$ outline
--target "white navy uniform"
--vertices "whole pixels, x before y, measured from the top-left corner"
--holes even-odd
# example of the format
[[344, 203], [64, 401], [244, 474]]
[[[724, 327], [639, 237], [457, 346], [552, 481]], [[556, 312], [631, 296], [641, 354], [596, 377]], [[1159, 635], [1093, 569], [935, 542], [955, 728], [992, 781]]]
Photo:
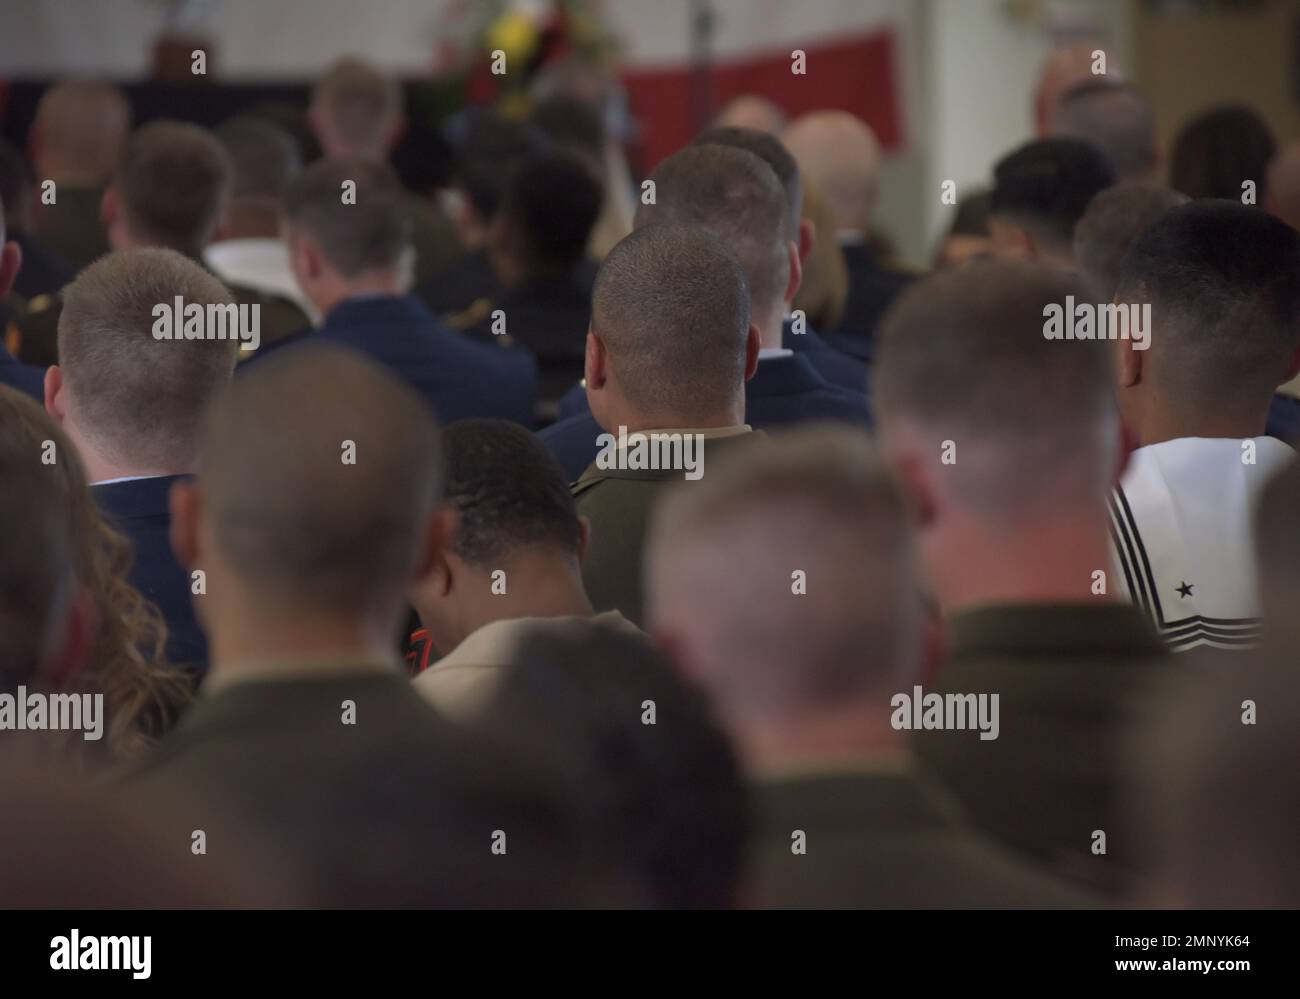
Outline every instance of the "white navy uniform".
[[1110, 503], [1112, 552], [1129, 599], [1146, 612], [1171, 651], [1181, 652], [1204, 646], [1226, 649], [1247, 648], [1257, 641], [1260, 626], [1254, 528], [1258, 503], [1266, 483], [1296, 455], [1291, 448], [1270, 436], [1243, 440], [1227, 438], [1179, 438], [1136, 449]]

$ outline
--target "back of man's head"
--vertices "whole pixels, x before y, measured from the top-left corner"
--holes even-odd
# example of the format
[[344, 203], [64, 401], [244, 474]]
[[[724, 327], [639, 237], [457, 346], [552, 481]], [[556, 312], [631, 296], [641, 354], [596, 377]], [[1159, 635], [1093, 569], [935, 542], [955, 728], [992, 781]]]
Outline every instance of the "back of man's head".
[[38, 103], [34, 123], [34, 159], [43, 176], [64, 183], [95, 185], [108, 180], [117, 163], [130, 126], [130, 106], [121, 90], [107, 84], [76, 81], [56, 84], [43, 93]]
[[286, 186], [302, 167], [301, 156], [297, 143], [289, 132], [264, 118], [247, 115], [239, 115], [228, 119], [217, 128], [216, 135], [230, 157], [233, 168], [232, 196], [235, 200], [254, 198], [277, 202]]
[[651, 630], [681, 655], [683, 667], [713, 695], [724, 717], [744, 727], [831, 710], [857, 698], [884, 704], [913, 668], [918, 617], [916, 571], [902, 498], [867, 436], [857, 431], [819, 427], [792, 432], [714, 469], [696, 488], [674, 492], [656, 514], [646, 551]]
[[66, 638], [65, 627], [76, 588], [67, 491], [60, 484], [61, 471], [46, 461], [43, 450], [25, 429], [24, 410], [36, 405], [12, 388], [0, 386], [0, 501], [0, 523], [4, 524], [7, 537], [0, 549], [0, 693], [13, 693], [19, 685], [38, 686], [43, 666], [55, 655]]
[[783, 143], [796, 159], [804, 176], [820, 190], [829, 202], [840, 229], [862, 231], [868, 227], [876, 196], [877, 176], [881, 161], [880, 145], [872, 131], [860, 118], [846, 112], [829, 110], [809, 113], [795, 120], [781, 136]]
[[1183, 407], [1232, 412], [1258, 408], [1286, 378], [1300, 341], [1300, 233], [1264, 211], [1227, 200], [1205, 199], [1172, 210], [1138, 237], [1123, 260], [1116, 301], [1150, 305], [1152, 315], [1151, 348], [1144, 362], [1144, 378], [1158, 397]]
[[1104, 301], [1111, 301], [1120, 280], [1122, 261], [1130, 246], [1142, 232], [1173, 209], [1187, 202], [1186, 196], [1158, 184], [1139, 182], [1123, 182], [1098, 194], [1091, 202], [1085, 214], [1076, 227], [1074, 237], [1074, 258], [1079, 268], [1093, 280]]
[[[551, 633], [532, 637], [515, 668], [501, 670], [495, 690], [474, 723], [571, 790], [595, 861], [636, 892], [642, 904], [665, 908], [728, 907], [737, 903], [749, 815], [744, 780], [728, 740], [715, 722], [707, 700], [636, 633], [596, 627], [574, 636]], [[654, 711], [654, 724], [646, 724], [648, 709]]]
[[657, 427], [686, 427], [699, 425], [695, 420], [714, 415], [743, 396], [750, 311], [748, 285], [739, 261], [724, 242], [706, 229], [678, 224], [643, 225], [617, 244], [602, 262], [593, 291], [592, 331], [604, 344], [626, 403]]
[[199, 444], [199, 482], [214, 544], [247, 596], [317, 614], [324, 612], [358, 616], [391, 615], [403, 605], [403, 594], [428, 550], [430, 524], [441, 494], [441, 464], [435, 420], [420, 397], [393, 376], [357, 353], [322, 346], [266, 359], [215, 401], [205, 416]]
[[1241, 199], [1249, 181], [1253, 188], [1257, 202], [1263, 203], [1267, 194], [1268, 166], [1277, 149], [1275, 138], [1267, 123], [1251, 108], [1238, 105], [1228, 105], [1210, 109], [1187, 122], [1175, 136], [1170, 157], [1169, 186], [1195, 199], [1208, 198]]
[[1091, 144], [1074, 139], [1056, 138], [1030, 142], [1004, 157], [994, 168], [994, 183], [990, 203], [990, 214], [1022, 228], [1049, 254], [1067, 258], [1071, 252], [1074, 229], [1094, 196], [1115, 182], [1114, 172], [1102, 153]]
[[126, 143], [113, 180], [124, 221], [134, 243], [166, 247], [197, 258], [214, 233], [227, 204], [233, 172], [225, 149], [212, 133], [196, 125], [173, 121], [154, 121], [136, 130]]
[[534, 155], [518, 163], [513, 171], [501, 205], [501, 230], [505, 245], [520, 264], [528, 271], [567, 272], [582, 259], [592, 229], [601, 210], [603, 191], [601, 179], [586, 158], [575, 152], [557, 150]]
[[193, 465], [196, 432], [204, 405], [230, 380], [236, 360], [235, 340], [227, 339], [156, 339], [153, 334], [160, 307], [171, 311], [177, 296], [188, 306], [234, 306], [228, 290], [204, 268], [171, 249], [143, 249], [113, 252], [89, 266], [64, 290], [58, 331], [59, 365], [68, 400], [65, 418], [75, 424], [75, 435], [119, 468], [184, 471]]
[[928, 277], [903, 292], [882, 325], [871, 387], [883, 441], [888, 454], [906, 451], [929, 468], [953, 500], [983, 519], [1014, 525], [1023, 514], [1102, 506], [1118, 466], [1119, 429], [1113, 390], [1113, 365], [1108, 342], [1046, 338], [1044, 324], [1052, 306], [1065, 309], [1069, 295], [1078, 303], [1096, 300], [1090, 285], [1077, 273], [1047, 265], [989, 259]]
[[402, 119], [402, 92], [396, 81], [359, 59], [348, 57], [335, 62], [313, 87], [310, 117], [319, 141], [327, 156], [355, 155], [375, 159], [385, 159], [389, 144], [395, 141]]
[[318, 160], [295, 178], [285, 190], [281, 207], [291, 241], [304, 235], [314, 243], [327, 262], [346, 279], [397, 267], [410, 240], [411, 224], [405, 206], [405, 194], [395, 173], [386, 165], [356, 156]]
[[550, 143], [535, 126], [505, 118], [494, 112], [480, 111], [473, 113], [456, 151], [456, 162], [453, 172], [455, 185], [464, 195], [481, 223], [489, 223], [497, 213], [512, 174], [518, 164], [530, 156], [542, 152]]
[[716, 144], [699, 144], [685, 148], [662, 162], [651, 175], [656, 198], [653, 204], [639, 203], [634, 222], [637, 228], [653, 223], [704, 227], [732, 249], [743, 265], [755, 316], [762, 315], [780, 304], [788, 286], [790, 264], [787, 243], [787, 201], [777, 176], [763, 160], [747, 150]]
[[488, 569], [503, 566], [521, 554], [539, 553], [577, 564], [581, 530], [575, 504], [559, 464], [535, 436], [517, 424], [501, 420], [470, 419], [449, 424], [443, 436], [446, 470], [446, 500], [458, 515], [449, 550], [469, 564]]
[[1051, 119], [1050, 129], [1053, 136], [1079, 139], [1093, 144], [1104, 153], [1119, 180], [1146, 180], [1154, 173], [1158, 159], [1154, 114], [1150, 104], [1140, 92], [1126, 84], [1102, 81], [1086, 83], [1066, 93], [1062, 98]]
[[789, 151], [774, 134], [750, 128], [731, 126], [713, 126], [700, 133], [693, 144], [713, 144], [746, 150], [759, 157], [772, 168], [783, 188], [787, 202], [787, 239], [798, 240], [803, 197], [802, 186], [798, 164]]

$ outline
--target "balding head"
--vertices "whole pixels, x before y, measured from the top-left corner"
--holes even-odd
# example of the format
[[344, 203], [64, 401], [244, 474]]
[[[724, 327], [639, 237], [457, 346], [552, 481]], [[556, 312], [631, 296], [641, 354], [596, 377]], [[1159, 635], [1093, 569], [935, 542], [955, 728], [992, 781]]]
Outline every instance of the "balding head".
[[[1033, 100], [1034, 123], [1037, 137], [1044, 138], [1051, 134], [1051, 121], [1062, 98], [1069, 91], [1084, 84], [1104, 79], [1119, 81], [1122, 77], [1109, 52], [1095, 39], [1078, 41], [1053, 47], [1045, 57], [1041, 66]], [[1099, 57], [1099, 53], [1104, 53], [1104, 64]], [[1105, 73], [1093, 71], [1104, 67]]]
[[899, 298], [881, 327], [872, 392], [885, 449], [929, 479], [947, 500], [985, 520], [1013, 523], [1023, 515], [1088, 506], [1101, 508], [1117, 467], [1119, 431], [1115, 410], [1109, 344], [1100, 341], [1047, 339], [1044, 326], [1049, 307], [1097, 300], [1091, 287], [1074, 272], [1040, 264], [991, 260], [940, 273], [915, 283]]
[[332, 347], [304, 347], [302, 351], [269, 358], [241, 377], [208, 409], [199, 440], [199, 486], [205, 523], [199, 531], [246, 600], [353, 618], [371, 616], [394, 618], [403, 605], [403, 594], [427, 556], [433, 514], [440, 500], [442, 473], [436, 424], [426, 405], [411, 389], [359, 354]]
[[746, 730], [840, 707], [863, 698], [883, 708], [892, 692], [909, 678], [915, 661], [918, 617], [916, 567], [902, 499], [867, 435], [855, 430], [822, 427], [792, 432], [729, 462], [720, 462], [699, 485], [673, 493], [657, 511], [647, 544], [650, 629], [678, 654], [682, 666], [711, 693], [727, 721]]
[[[748, 287], [741, 265], [727, 245], [705, 229], [683, 225], [655, 224], [642, 226], [618, 243], [602, 262], [593, 291], [591, 331], [603, 347], [621, 401], [638, 414], [645, 426], [664, 427], [704, 426], [702, 419], [735, 406], [743, 397], [750, 318]], [[590, 377], [587, 386], [594, 416], [608, 430], [613, 422], [600, 390], [593, 392]]]
[[822, 111], [808, 114], [796, 119], [782, 136], [782, 141], [794, 156], [802, 172], [825, 196], [835, 216], [839, 230], [860, 231], [868, 227], [875, 199], [877, 179], [881, 157], [879, 143], [870, 128], [856, 116], [843, 111]]
[[373, 159], [385, 159], [389, 149], [396, 140], [403, 123], [402, 94], [397, 82], [369, 64], [354, 58], [344, 58], [333, 64], [317, 82], [313, 90], [309, 118], [320, 145], [327, 156], [361, 156]]
[[1155, 171], [1159, 157], [1156, 139], [1154, 113], [1148, 101], [1133, 87], [1111, 82], [1088, 82], [1067, 92], [1061, 99], [1050, 121], [1049, 130], [1052, 136], [1080, 139], [1092, 143], [1105, 155], [1119, 180], [1148, 180]]
[[703, 227], [723, 241], [738, 257], [744, 269], [756, 322], [781, 307], [788, 289], [791, 265], [787, 229], [788, 201], [776, 175], [762, 159], [747, 150], [709, 143], [691, 146], [664, 160], [650, 176], [655, 186], [655, 203], [638, 205], [635, 221], [637, 229], [651, 223]]
[[46, 403], [73, 437], [102, 460], [130, 474], [176, 473], [192, 469], [197, 428], [203, 407], [230, 380], [236, 360], [236, 347], [230, 339], [180, 339], [157, 339], [153, 334], [160, 306], [170, 310], [178, 295], [187, 306], [234, 306], [229, 291], [205, 269], [173, 250], [146, 249], [114, 252], [89, 265], [64, 291], [58, 331], [58, 388]]
[[87, 82], [67, 82], [54, 85], [44, 92], [38, 104], [33, 127], [33, 160], [40, 177], [62, 183], [93, 186], [107, 181], [115, 168], [130, 126], [130, 107], [123, 93], [112, 85]]
[[1271, 162], [1268, 174], [1268, 208], [1272, 213], [1295, 229], [1300, 230], [1300, 142], [1293, 142], [1280, 149]]
[[754, 130], [774, 135], [780, 135], [786, 125], [786, 116], [780, 108], [764, 97], [753, 94], [742, 94], [730, 100], [719, 112], [711, 124], [712, 127], [731, 127]]

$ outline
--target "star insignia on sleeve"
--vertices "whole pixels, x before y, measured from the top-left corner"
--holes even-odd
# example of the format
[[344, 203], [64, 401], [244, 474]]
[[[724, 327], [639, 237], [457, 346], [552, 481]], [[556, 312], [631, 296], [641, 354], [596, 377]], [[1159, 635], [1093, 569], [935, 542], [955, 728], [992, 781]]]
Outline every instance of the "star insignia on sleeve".
[[1184, 599], [1191, 595], [1194, 588], [1194, 584], [1190, 584], [1185, 581], [1183, 581], [1180, 586], [1176, 588], [1177, 590]]

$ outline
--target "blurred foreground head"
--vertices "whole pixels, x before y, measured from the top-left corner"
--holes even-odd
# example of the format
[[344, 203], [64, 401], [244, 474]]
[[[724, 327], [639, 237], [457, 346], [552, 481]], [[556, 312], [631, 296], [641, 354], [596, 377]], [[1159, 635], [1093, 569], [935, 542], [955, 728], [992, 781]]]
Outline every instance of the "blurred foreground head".
[[718, 467], [691, 489], [675, 492], [660, 509], [647, 544], [650, 629], [682, 669], [709, 692], [752, 769], [797, 763], [816, 741], [800, 742], [820, 729], [820, 749], [843, 752], [851, 747], [829, 745], [853, 718], [857, 751], [891, 749], [896, 735], [888, 727], [888, 699], [914, 672], [919, 617], [917, 571], [902, 498], [865, 433], [826, 426], [793, 432]]

